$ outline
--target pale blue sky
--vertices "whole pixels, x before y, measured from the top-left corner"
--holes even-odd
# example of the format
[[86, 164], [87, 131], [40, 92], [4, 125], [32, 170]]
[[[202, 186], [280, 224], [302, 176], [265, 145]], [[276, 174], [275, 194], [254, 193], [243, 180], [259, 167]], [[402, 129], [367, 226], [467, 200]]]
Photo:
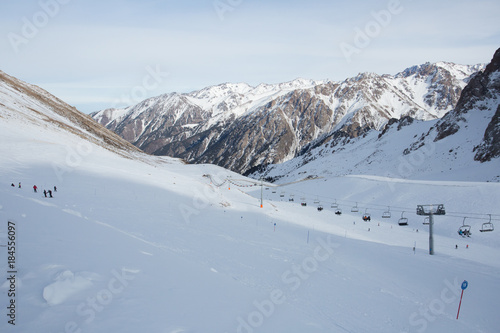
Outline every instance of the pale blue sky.
[[140, 99], [173, 91], [186, 92], [225, 82], [245, 82], [252, 85], [290, 81], [296, 78], [341, 80], [365, 71], [394, 74], [410, 66], [426, 62], [447, 61], [465, 64], [488, 62], [500, 44], [500, 3], [496, 1], [425, 0], [355, 1], [313, 0], [304, 1], [220, 0], [171, 1], [167, 0], [136, 1], [54, 0], [21, 0], [4, 2], [0, 6], [0, 69], [27, 82], [36, 84], [84, 112], [136, 102]]

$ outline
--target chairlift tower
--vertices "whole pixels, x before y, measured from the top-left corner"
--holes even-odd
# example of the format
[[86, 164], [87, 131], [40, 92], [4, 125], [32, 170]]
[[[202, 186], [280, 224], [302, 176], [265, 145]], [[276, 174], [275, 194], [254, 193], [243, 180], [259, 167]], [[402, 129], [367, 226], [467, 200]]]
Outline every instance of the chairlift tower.
[[260, 208], [263, 208], [263, 179], [262, 177], [260, 178], [261, 182], [261, 193], [260, 204]]
[[419, 215], [429, 216], [429, 254], [432, 255], [434, 254], [433, 227], [433, 216], [436, 215], [445, 215], [445, 209], [443, 204], [432, 204], [428, 205], [417, 205], [416, 214]]

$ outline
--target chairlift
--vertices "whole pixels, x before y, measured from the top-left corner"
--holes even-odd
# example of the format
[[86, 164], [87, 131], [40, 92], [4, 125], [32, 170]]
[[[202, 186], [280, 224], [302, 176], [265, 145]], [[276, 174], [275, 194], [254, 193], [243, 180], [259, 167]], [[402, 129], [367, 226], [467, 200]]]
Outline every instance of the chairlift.
[[359, 209], [357, 205], [357, 201], [356, 204], [356, 205], [351, 208], [351, 212], [359, 212]]
[[342, 216], [342, 210], [339, 208], [338, 207], [335, 211], [335, 214], [340, 216], [341, 214]]
[[425, 225], [429, 225], [430, 223], [430, 218], [429, 217], [425, 217], [424, 220], [423, 224]]
[[301, 198], [301, 206], [307, 206], [307, 203], [305, 198], [303, 198], [305, 197]]
[[283, 190], [280, 195], [280, 197], [284, 197], [285, 196], [285, 192]]
[[491, 214], [488, 214], [490, 219], [489, 218], [489, 222], [483, 223], [481, 228], [480, 231], [481, 232], [489, 232], [494, 230], [494, 226], [492, 222], [491, 221]]
[[364, 212], [362, 219], [364, 220], [362, 221], [368, 222], [366, 221], [371, 221], [371, 218], [370, 213], [367, 212], [367, 209], [365, 209], [365, 214]]
[[463, 223], [462, 226], [461, 225], [458, 231], [457, 231], [460, 236], [465, 237], [470, 237], [471, 233], [470, 232], [471, 226], [465, 224], [465, 221], [467, 217], [464, 217]]
[[317, 197], [314, 201], [314, 204], [319, 204], [320, 202], [318, 198]]
[[273, 190], [272, 193], [275, 194], [276, 192], [276, 190]]
[[404, 217], [404, 210], [401, 215], [401, 217], [398, 221], [398, 223], [401, 227], [402, 226], [408, 225], [408, 218]]
[[318, 211], [322, 211], [323, 210], [323, 206], [321, 205], [320, 204], [317, 208]]
[[294, 194], [290, 195], [289, 200], [291, 202], [295, 201], [294, 200], [294, 195], [292, 195]]
[[382, 218], [391, 218], [391, 215], [390, 208], [388, 205], [388, 210], [384, 212], [383, 211]]
[[335, 199], [335, 202], [331, 204], [331, 208], [335, 209], [338, 208], [338, 205]]

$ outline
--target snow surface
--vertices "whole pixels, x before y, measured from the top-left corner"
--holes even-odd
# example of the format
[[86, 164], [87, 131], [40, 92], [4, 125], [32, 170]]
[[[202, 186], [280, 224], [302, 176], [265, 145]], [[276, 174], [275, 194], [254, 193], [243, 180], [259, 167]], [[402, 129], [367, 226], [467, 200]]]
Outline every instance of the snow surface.
[[[350, 176], [329, 176], [279, 185], [252, 186], [255, 181], [212, 165], [185, 165], [176, 159], [148, 156], [122, 157], [67, 132], [21, 117], [4, 118], [0, 116], [0, 245], [7, 244], [8, 220], [16, 225], [16, 326], [8, 324], [7, 307], [10, 301], [6, 247], [0, 247], [0, 286], [0, 332], [308, 332], [498, 332], [500, 321], [498, 314], [500, 266], [500, 230], [483, 234], [478, 230], [490, 214], [498, 226], [500, 189], [499, 183], [447, 181], [429, 171], [425, 179], [405, 179], [366, 175]], [[435, 256], [429, 256], [427, 226], [422, 225], [423, 217], [415, 215], [416, 204], [444, 203], [448, 215], [435, 217]], [[462, 238], [456, 233], [465, 215], [472, 228], [471, 238]], [[456, 319], [462, 280], [470, 282], [464, 293], [459, 320]], [[410, 219], [409, 226], [401, 227], [397, 222], [402, 214]], [[331, 205], [336, 200], [344, 213], [337, 217]], [[45, 198], [41, 191], [58, 187], [52, 198]], [[392, 213], [390, 220], [380, 218], [388, 205]], [[363, 222], [360, 215], [366, 212], [372, 215], [372, 222]], [[307, 208], [300, 205], [302, 196], [308, 202]], [[353, 205], [359, 206], [359, 213], [350, 212]], [[326, 208], [319, 213], [316, 200]], [[35, 183], [40, 190], [36, 194], [32, 188]], [[260, 209], [261, 191], [265, 199]]]

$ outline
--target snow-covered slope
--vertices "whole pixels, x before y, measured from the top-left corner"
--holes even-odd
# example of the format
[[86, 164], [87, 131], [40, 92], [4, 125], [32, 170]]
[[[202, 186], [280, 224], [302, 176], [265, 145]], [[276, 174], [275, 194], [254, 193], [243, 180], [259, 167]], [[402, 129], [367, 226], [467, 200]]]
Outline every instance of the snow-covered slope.
[[16, 131], [25, 128], [28, 124], [32, 124], [56, 131], [70, 132], [96, 144], [119, 153], [124, 154], [139, 152], [138, 149], [112, 132], [96, 125], [94, 121], [87, 115], [83, 114], [74, 108], [39, 87], [21, 81], [0, 71], [0, 105], [1, 109], [0, 118], [5, 121], [13, 121], [12, 125]]
[[152, 98], [123, 110], [106, 110], [93, 114], [94, 119], [148, 153], [180, 157], [194, 163], [212, 163], [243, 173], [263, 164], [278, 163], [291, 159], [313, 140], [338, 129], [343, 129], [353, 138], [367, 128], [381, 129], [390, 118], [409, 116], [423, 120], [440, 118], [456, 104], [461, 91], [468, 81], [469, 76], [482, 69], [482, 65], [469, 66], [446, 63], [426, 64], [413, 67], [395, 75], [380, 75], [372, 73], [364, 73], [341, 82], [317, 81], [299, 79], [286, 83], [271, 85], [262, 84], [253, 88], [245, 84], [223, 84], [187, 94], [168, 94]]
[[[500, 295], [500, 242], [498, 231], [480, 233], [480, 227], [490, 218], [498, 226], [500, 189], [497, 183], [392, 179], [369, 176], [327, 177], [289, 184], [254, 186], [255, 181], [213, 165], [186, 165], [175, 159], [149, 156], [136, 152], [118, 154], [101, 143], [86, 139], [71, 120], [60, 119], [75, 131], [61, 130], [43, 120], [50, 109], [32, 105], [41, 118], [25, 117], [29, 99], [21, 94], [7, 92], [11, 103], [7, 114], [3, 97], [0, 107], [0, 256], [1, 332], [298, 332], [495, 332], [500, 324], [496, 306]], [[427, 228], [415, 214], [416, 204], [444, 203], [448, 215], [435, 217], [435, 256], [427, 255]], [[471, 227], [472, 237], [463, 239], [456, 233], [464, 218]], [[461, 304], [460, 319], [456, 320], [461, 284], [465, 279], [469, 284]], [[331, 205], [335, 201], [344, 210], [341, 216], [335, 215]], [[401, 228], [397, 222], [401, 215], [409, 217], [409, 225]], [[382, 220], [381, 213], [389, 206], [393, 217]], [[54, 188], [53, 198], [46, 198], [41, 191]], [[371, 222], [362, 222], [361, 213], [371, 213]], [[349, 211], [354, 204], [360, 209], [358, 213]], [[325, 209], [320, 212], [315, 208], [322, 203]], [[300, 206], [302, 196], [308, 205]]]

